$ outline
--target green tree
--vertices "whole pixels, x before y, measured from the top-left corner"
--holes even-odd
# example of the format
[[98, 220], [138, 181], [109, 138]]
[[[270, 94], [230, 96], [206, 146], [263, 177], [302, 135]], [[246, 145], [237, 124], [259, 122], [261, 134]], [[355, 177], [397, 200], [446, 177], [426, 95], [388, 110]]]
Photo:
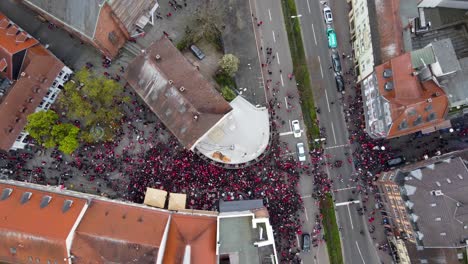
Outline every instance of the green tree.
[[45, 145], [47, 147], [53, 147], [54, 145], [53, 140], [51, 135], [51, 131], [58, 119], [58, 114], [51, 110], [41, 111], [30, 114], [27, 118], [28, 122], [25, 129], [30, 135], [33, 138], [41, 145]]
[[[119, 106], [121, 102], [129, 101], [123, 94], [124, 90], [120, 84], [107, 78], [96, 76], [84, 68], [74, 74], [73, 81], [67, 82], [64, 86], [64, 91], [58, 100], [59, 106], [63, 108], [66, 114], [69, 119], [75, 119], [80, 121], [82, 125], [81, 139], [89, 142], [101, 140], [111, 140], [115, 134], [116, 125], [123, 115], [122, 109]], [[96, 127], [101, 127], [104, 131], [104, 136], [97, 138], [91, 134], [91, 130]]]
[[238, 58], [232, 54], [225, 54], [221, 59], [219, 62], [219, 65], [222, 71], [228, 75], [230, 76], [234, 76], [234, 74], [238, 71], [238, 67], [240, 62]]
[[[78, 136], [80, 129], [70, 124], [64, 124], [63, 127], [55, 129], [57, 130], [59, 135], [58, 134], [57, 140], [60, 136], [60, 140], [57, 142], [59, 147], [59, 150], [65, 153], [66, 154], [70, 154], [77, 149], [79, 145]], [[61, 125], [59, 125], [55, 127], [59, 127]]]

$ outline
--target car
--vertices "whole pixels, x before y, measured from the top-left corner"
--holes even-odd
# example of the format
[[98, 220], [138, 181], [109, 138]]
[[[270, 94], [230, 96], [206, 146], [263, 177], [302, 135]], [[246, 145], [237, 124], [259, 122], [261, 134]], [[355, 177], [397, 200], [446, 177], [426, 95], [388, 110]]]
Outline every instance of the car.
[[338, 92], [343, 92], [345, 90], [344, 81], [342, 75], [338, 74], [336, 76], [335, 74], [335, 79]]
[[190, 47], [190, 49], [195, 56], [200, 60], [203, 60], [205, 58], [205, 54], [195, 45], [193, 43]]
[[336, 33], [332, 27], [328, 27], [326, 32], [327, 34], [328, 40], [328, 44], [329, 48], [336, 48], [337, 46], [337, 38]]
[[298, 158], [300, 162], [302, 162], [306, 161], [306, 157], [305, 152], [304, 143], [300, 142], [299, 143], [298, 142], [296, 146], [297, 148]]
[[332, 13], [330, 7], [326, 6], [323, 8], [323, 12], [325, 23], [327, 24], [331, 24], [333, 22], [333, 18]]
[[342, 69], [341, 64], [340, 57], [338, 53], [337, 52], [333, 52], [331, 55], [332, 62], [333, 68], [336, 73], [340, 73]]
[[298, 120], [293, 120], [292, 123], [292, 130], [295, 138], [299, 138], [301, 137], [301, 133], [300, 124]]
[[389, 160], [386, 162], [387, 166], [391, 167], [395, 167], [405, 162], [406, 159], [402, 156], [398, 156], [394, 158]]
[[302, 243], [301, 247], [303, 252], [310, 252], [311, 244], [310, 238], [310, 234], [308, 233], [303, 233], [302, 236]]

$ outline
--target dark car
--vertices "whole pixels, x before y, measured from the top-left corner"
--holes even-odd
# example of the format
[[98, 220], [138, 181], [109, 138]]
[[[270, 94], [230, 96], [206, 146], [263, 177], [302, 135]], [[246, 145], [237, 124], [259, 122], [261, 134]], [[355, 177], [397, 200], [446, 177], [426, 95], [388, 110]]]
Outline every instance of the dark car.
[[336, 73], [340, 73], [342, 69], [341, 67], [341, 63], [339, 54], [337, 52], [333, 52], [331, 56], [333, 68]]
[[192, 45], [191, 44], [190, 49], [195, 56], [200, 60], [202, 60], [205, 56], [205, 55], [196, 45]]
[[394, 167], [399, 165], [405, 162], [406, 159], [402, 156], [397, 156], [399, 157], [396, 157], [387, 161], [386, 164], [390, 167]]
[[308, 233], [303, 233], [302, 236], [302, 250], [305, 252], [309, 252], [311, 247], [310, 234]]
[[345, 90], [344, 81], [342, 75], [337, 74], [336, 76], [335, 74], [335, 79], [338, 92], [343, 92]]

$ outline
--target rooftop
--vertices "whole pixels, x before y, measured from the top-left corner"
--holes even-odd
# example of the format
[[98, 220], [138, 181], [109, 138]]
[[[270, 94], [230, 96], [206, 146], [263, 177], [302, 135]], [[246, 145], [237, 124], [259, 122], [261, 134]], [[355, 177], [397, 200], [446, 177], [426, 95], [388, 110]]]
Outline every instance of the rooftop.
[[458, 60], [461, 70], [457, 72], [452, 76], [450, 76], [441, 80], [440, 81], [442, 87], [447, 94], [451, 107], [455, 107], [464, 105], [468, 104], [468, 89], [465, 88], [468, 87], [468, 57]]
[[127, 81], [151, 109], [186, 149], [192, 149], [196, 143], [230, 112], [232, 108], [217, 91], [212, 83], [206, 80], [201, 74], [177, 49], [168, 38], [164, 37], [154, 43], [143, 53], [130, 63], [126, 76]]
[[132, 33], [138, 21], [144, 12], [148, 13], [152, 7], [156, 2], [156, 0], [135, 0], [131, 1], [125, 0], [109, 0], [108, 2], [116, 16], [118, 17], [125, 27], [129, 33]]
[[106, 1], [107, 0], [82, 0], [78, 1], [74, 0], [23, 0], [28, 3], [28, 4], [53, 17], [74, 30], [91, 39], [93, 39], [101, 8]]
[[402, 54], [404, 50], [402, 34], [403, 30], [401, 21], [399, 7], [400, 9], [400, 0], [375, 0], [375, 4], [377, 21], [377, 26], [379, 38], [380, 50], [379, 55], [381, 56], [376, 60], [376, 64], [382, 63], [387, 61]]
[[395, 181], [401, 186], [403, 199], [409, 201], [406, 203], [410, 210], [409, 217], [415, 223], [416, 231], [415, 236], [420, 244], [425, 247], [455, 247], [460, 245], [460, 241], [464, 241], [468, 235], [468, 210], [464, 206], [468, 201], [466, 194], [468, 191], [468, 170], [464, 161], [459, 157], [449, 157], [410, 171], [398, 173]]

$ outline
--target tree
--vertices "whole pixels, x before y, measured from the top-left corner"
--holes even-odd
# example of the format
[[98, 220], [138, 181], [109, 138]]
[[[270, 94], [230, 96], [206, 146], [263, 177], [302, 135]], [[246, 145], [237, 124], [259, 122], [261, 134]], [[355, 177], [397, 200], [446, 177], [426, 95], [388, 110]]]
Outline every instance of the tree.
[[[123, 96], [123, 87], [115, 81], [107, 78], [96, 76], [84, 68], [74, 74], [73, 81], [67, 82], [64, 86], [64, 91], [58, 100], [59, 105], [66, 113], [67, 118], [81, 121], [82, 127], [81, 139], [89, 142], [103, 140], [111, 140], [115, 134], [116, 125], [123, 115], [122, 109], [118, 106], [123, 102], [128, 101], [128, 97]], [[101, 137], [97, 138], [90, 134], [92, 129], [98, 127], [102, 128], [105, 134]]]
[[51, 133], [52, 128], [56, 123], [59, 117], [55, 112], [51, 110], [46, 111], [41, 111], [30, 114], [27, 118], [28, 122], [24, 129], [29, 133], [29, 135], [37, 141], [40, 145], [44, 145], [47, 147], [51, 147], [54, 145]]
[[[70, 124], [64, 124], [62, 128], [57, 128], [59, 135], [60, 133], [61, 140], [57, 142], [59, 147], [59, 150], [65, 153], [66, 154], [70, 154], [77, 149], [79, 145], [78, 136], [80, 129]], [[58, 127], [60, 126], [55, 126]]]
[[238, 67], [240, 62], [238, 58], [232, 54], [225, 54], [221, 59], [219, 63], [219, 65], [222, 71], [230, 76], [234, 76], [234, 74], [238, 71]]

